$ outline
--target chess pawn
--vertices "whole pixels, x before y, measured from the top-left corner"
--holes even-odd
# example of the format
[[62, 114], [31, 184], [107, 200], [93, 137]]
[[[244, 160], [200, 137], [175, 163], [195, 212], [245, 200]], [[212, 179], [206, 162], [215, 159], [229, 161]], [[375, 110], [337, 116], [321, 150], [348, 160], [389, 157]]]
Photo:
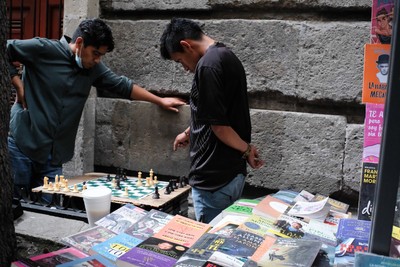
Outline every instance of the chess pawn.
[[128, 187], [125, 187], [123, 195], [124, 196], [128, 197], [129, 195], [128, 191]]
[[82, 190], [83, 191], [87, 189], [87, 185], [83, 185]]
[[46, 175], [43, 180], [43, 189], [48, 189], [49, 186], [48, 181], [49, 179]]
[[58, 191], [56, 192], [60, 191], [60, 183], [55, 183], [55, 186], [54, 191]]
[[57, 174], [55, 177], [55, 182], [53, 183], [57, 184], [59, 181], [59, 177]]
[[153, 175], [154, 175], [153, 169], [150, 169], [149, 176], [150, 174], [151, 181], [153, 179]]
[[53, 183], [51, 182], [49, 182], [48, 187], [47, 191], [48, 190], [49, 191], [53, 191], [54, 190]]
[[112, 183], [112, 187], [115, 188], [116, 188], [116, 180], [117, 179], [113, 178]]
[[70, 190], [68, 186], [68, 180], [66, 179], [64, 179], [64, 183], [63, 184], [64, 188], [63, 191], [66, 192], [70, 192]]
[[141, 179], [142, 177], [142, 172], [139, 171], [138, 174], [138, 179]]
[[72, 192], [74, 193], [78, 193], [79, 191], [77, 185], [78, 184], [74, 184], [74, 187]]
[[153, 184], [158, 184], [158, 181], [157, 176], [154, 176]]
[[143, 185], [142, 182], [142, 178], [140, 177], [138, 177], [138, 180], [136, 184], [138, 187]]
[[65, 182], [64, 175], [60, 175], [59, 177], [61, 186], [61, 188], [64, 188], [65, 187], [65, 183], [63, 182]]

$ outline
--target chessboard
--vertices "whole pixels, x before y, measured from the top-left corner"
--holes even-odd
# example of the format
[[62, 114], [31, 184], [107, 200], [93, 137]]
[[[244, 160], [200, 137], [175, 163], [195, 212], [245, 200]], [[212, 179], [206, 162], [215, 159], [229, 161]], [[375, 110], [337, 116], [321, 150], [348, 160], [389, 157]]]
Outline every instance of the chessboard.
[[[146, 183], [142, 181], [141, 185], [138, 185], [139, 179], [134, 177], [129, 177], [125, 180], [121, 180], [119, 185], [120, 189], [117, 188], [112, 180], [106, 176], [95, 179], [86, 181], [76, 184], [76, 188], [80, 193], [85, 185], [87, 189], [96, 187], [103, 186], [108, 188], [112, 190], [112, 197], [119, 198], [126, 198], [135, 200], [143, 198], [156, 192], [156, 186], [158, 191], [166, 188], [169, 183], [162, 181], [157, 181], [157, 184], [150, 185], [146, 185]], [[74, 189], [75, 185], [69, 187], [71, 193]]]
[[[81, 176], [72, 177], [69, 179], [64, 179], [64, 176], [50, 186], [50, 182], [44, 180], [44, 185], [32, 189], [33, 193], [39, 196], [43, 194], [57, 195], [62, 196], [63, 201], [68, 203], [67, 199], [71, 200], [82, 199], [82, 191], [92, 187], [104, 186], [112, 189], [112, 195], [111, 202], [117, 204], [124, 204], [129, 203], [147, 209], [155, 208], [154, 209], [164, 210], [168, 212], [171, 208], [182, 209], [182, 206], [187, 206], [187, 198], [191, 189], [187, 182], [175, 179], [170, 179], [169, 182], [159, 180], [150, 172], [151, 179], [149, 177], [141, 178], [141, 173], [139, 172], [137, 177], [123, 175], [125, 178], [114, 180], [118, 174], [96, 173], [88, 173]], [[62, 180], [67, 180], [66, 184], [61, 183]], [[139, 183], [139, 176], [141, 183]], [[149, 178], [149, 182], [146, 181]], [[59, 197], [53, 198], [53, 200]]]

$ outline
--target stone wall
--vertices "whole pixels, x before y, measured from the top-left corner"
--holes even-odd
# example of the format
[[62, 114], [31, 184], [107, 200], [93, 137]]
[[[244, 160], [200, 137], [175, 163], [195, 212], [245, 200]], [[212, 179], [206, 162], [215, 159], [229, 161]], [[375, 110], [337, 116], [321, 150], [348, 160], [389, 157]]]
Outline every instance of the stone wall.
[[[164, 27], [172, 17], [187, 17], [199, 21], [207, 34], [230, 47], [243, 62], [248, 78], [248, 89], [253, 127], [253, 143], [258, 146], [266, 165], [261, 170], [251, 171], [247, 180], [249, 186], [266, 188], [272, 190], [285, 189], [302, 190], [330, 194], [344, 191], [356, 194], [359, 189], [363, 135], [364, 105], [360, 103], [361, 95], [363, 60], [363, 46], [369, 41], [370, 11], [370, 0], [349, 1], [303, 0], [253, 0], [249, 1], [213, 0], [183, 1], [179, 0], [147, 1], [100, 0], [100, 16], [112, 27], [116, 44], [115, 50], [104, 57], [104, 62], [117, 73], [133, 78], [138, 84], [157, 94], [181, 96], [187, 99], [190, 90], [192, 75], [184, 72], [181, 66], [173, 62], [162, 60], [159, 54], [159, 39]], [[172, 152], [172, 141], [189, 123], [189, 107], [182, 107], [179, 114], [173, 114], [147, 103], [98, 97], [96, 101], [94, 152], [94, 165], [102, 167], [121, 167], [134, 171], [147, 171], [151, 168], [161, 174], [178, 176], [187, 174], [189, 163], [187, 150]]]

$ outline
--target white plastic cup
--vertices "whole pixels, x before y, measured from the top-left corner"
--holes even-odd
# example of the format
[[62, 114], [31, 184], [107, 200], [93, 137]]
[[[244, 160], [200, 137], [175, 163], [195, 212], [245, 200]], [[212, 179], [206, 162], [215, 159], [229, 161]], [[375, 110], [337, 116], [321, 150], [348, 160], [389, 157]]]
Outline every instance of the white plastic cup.
[[95, 222], [104, 217], [110, 213], [111, 200], [111, 196], [112, 192], [109, 188], [102, 186], [97, 187], [84, 190], [82, 194], [89, 225], [94, 228]]

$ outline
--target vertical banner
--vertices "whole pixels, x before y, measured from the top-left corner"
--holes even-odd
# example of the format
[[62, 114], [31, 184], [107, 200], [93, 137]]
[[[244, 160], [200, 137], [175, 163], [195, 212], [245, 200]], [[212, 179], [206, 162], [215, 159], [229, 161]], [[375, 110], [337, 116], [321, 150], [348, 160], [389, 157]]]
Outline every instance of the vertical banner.
[[378, 175], [378, 169], [379, 157], [383, 125], [384, 104], [370, 104], [366, 103], [366, 110], [364, 126], [364, 136], [362, 174], [360, 185], [360, 190], [358, 208], [358, 219], [363, 220], [371, 220], [374, 198], [374, 193]]

